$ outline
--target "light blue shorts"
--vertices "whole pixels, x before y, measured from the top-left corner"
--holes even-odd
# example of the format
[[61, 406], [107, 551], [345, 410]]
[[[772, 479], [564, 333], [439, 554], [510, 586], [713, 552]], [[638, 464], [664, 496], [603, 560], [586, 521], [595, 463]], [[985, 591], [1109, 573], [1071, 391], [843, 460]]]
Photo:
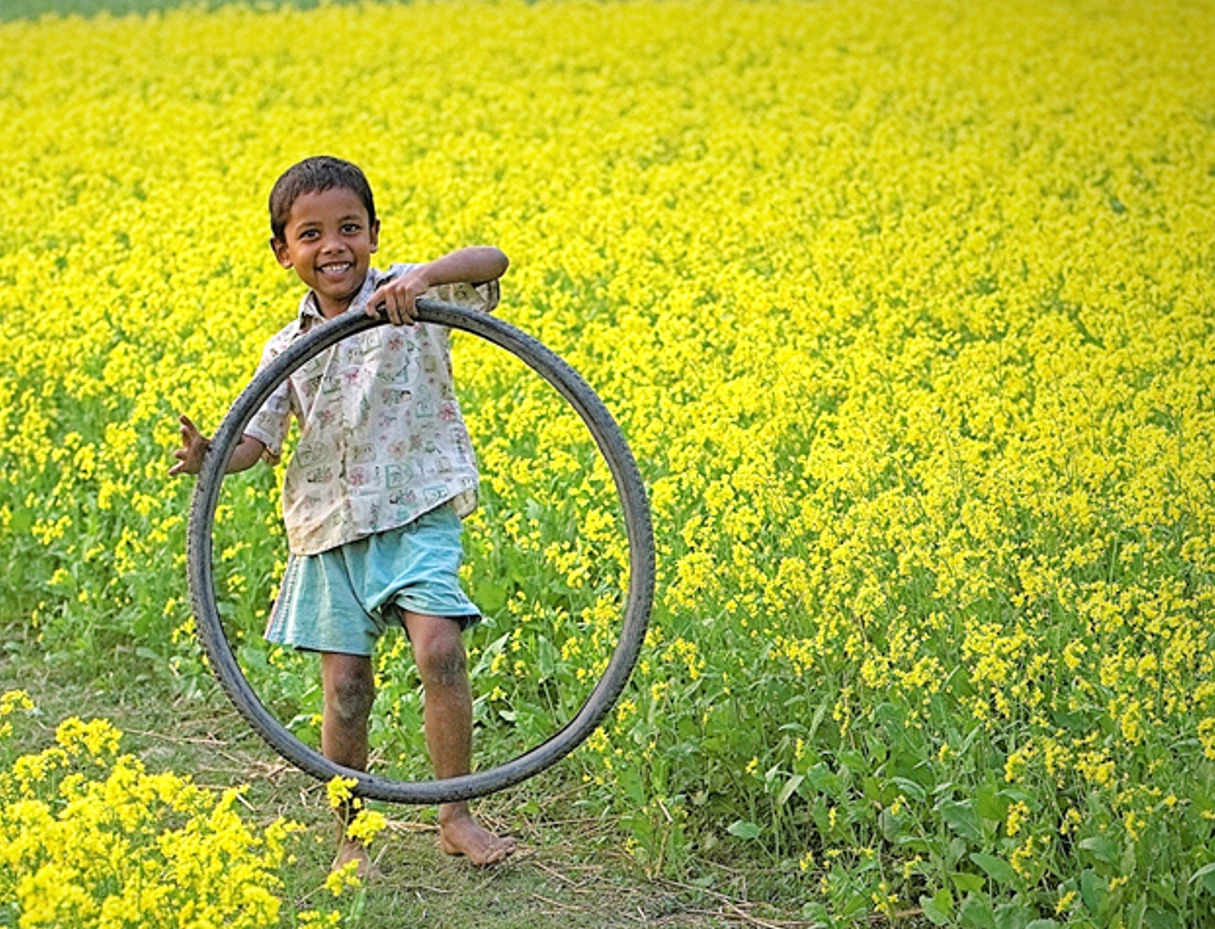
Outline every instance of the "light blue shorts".
[[389, 623], [401, 624], [403, 611], [453, 618], [465, 629], [480, 619], [480, 612], [462, 590], [457, 573], [462, 560], [461, 521], [450, 505], [442, 505], [400, 528], [383, 532], [313, 555], [291, 555], [264, 635], [268, 641], [308, 650], [370, 656]]

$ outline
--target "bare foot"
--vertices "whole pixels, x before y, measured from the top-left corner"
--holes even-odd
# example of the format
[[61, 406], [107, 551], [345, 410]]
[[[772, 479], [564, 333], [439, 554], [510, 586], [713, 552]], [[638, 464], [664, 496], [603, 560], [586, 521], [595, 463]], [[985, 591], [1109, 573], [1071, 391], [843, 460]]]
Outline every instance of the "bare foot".
[[500, 837], [487, 830], [474, 819], [466, 808], [440, 820], [440, 843], [444, 852], [450, 855], [465, 855], [473, 865], [484, 866], [503, 860], [517, 849], [515, 839], [508, 837]]
[[380, 877], [380, 871], [370, 857], [367, 850], [363, 844], [352, 840], [343, 840], [331, 867], [331, 871], [336, 871], [353, 861], [359, 861], [355, 873], [361, 879], [366, 880]]

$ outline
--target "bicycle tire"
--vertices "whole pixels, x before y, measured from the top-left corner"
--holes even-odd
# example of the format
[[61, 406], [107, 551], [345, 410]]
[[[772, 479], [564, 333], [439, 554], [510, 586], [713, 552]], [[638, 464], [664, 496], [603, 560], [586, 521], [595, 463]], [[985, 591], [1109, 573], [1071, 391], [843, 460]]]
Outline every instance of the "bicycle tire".
[[459, 801], [489, 794], [524, 781], [565, 757], [594, 731], [625, 688], [643, 643], [652, 606], [655, 571], [655, 552], [650, 512], [642, 478], [624, 436], [605, 405], [575, 370], [538, 340], [495, 316], [426, 297], [417, 299], [417, 318], [421, 324], [436, 324], [472, 333], [514, 354], [553, 386], [579, 415], [591, 433], [612, 474], [623, 511], [629, 548], [629, 581], [620, 636], [605, 672], [575, 716], [544, 742], [495, 767], [451, 778], [412, 782], [398, 781], [338, 765], [299, 740], [265, 708], [239, 667], [219, 615], [213, 575], [212, 539], [214, 519], [226, 466], [246, 426], [273, 391], [303, 363], [343, 339], [387, 322], [351, 310], [302, 336], [255, 375], [230, 408], [217, 430], [201, 467], [191, 504], [187, 535], [188, 582], [198, 636], [222, 689], [251, 727], [275, 752], [304, 772], [325, 781], [338, 776], [356, 780], [352, 791], [356, 796], [406, 804], [429, 804]]

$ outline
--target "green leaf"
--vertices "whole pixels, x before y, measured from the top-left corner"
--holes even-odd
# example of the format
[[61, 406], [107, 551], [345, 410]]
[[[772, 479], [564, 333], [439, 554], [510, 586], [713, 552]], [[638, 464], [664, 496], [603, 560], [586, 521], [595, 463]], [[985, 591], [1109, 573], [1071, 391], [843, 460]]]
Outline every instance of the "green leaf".
[[1172, 881], [1166, 882], [1159, 880], [1154, 880], [1149, 883], [1149, 888], [1165, 902], [1176, 909], [1181, 909], [1181, 904], [1171, 885]]
[[500, 581], [483, 578], [476, 585], [474, 596], [474, 600], [478, 607], [486, 614], [493, 614], [502, 610], [506, 605], [508, 598], [506, 587]]
[[793, 776], [787, 781], [778, 795], [777, 799], [778, 805], [784, 805], [798, 788], [805, 779], [804, 775], [799, 774]]
[[1103, 878], [1091, 869], [1087, 869], [1081, 873], [1080, 882], [1081, 897], [1090, 913], [1100, 916], [1108, 899], [1108, 888]]
[[827, 802], [823, 796], [819, 795], [815, 800], [811, 809], [811, 815], [821, 835], [825, 837], [830, 836], [833, 831], [830, 824], [830, 819]]
[[30, 529], [34, 520], [32, 512], [27, 509], [17, 509], [12, 513], [9, 523], [9, 529], [15, 535], [19, 535], [24, 533]]
[[632, 805], [639, 807], [644, 805], [646, 799], [644, 786], [641, 776], [635, 768], [622, 768], [619, 772], [619, 782]]
[[832, 773], [825, 763], [820, 762], [805, 773], [814, 788], [826, 794], [836, 796], [841, 790], [841, 780], [836, 774]]
[[813, 739], [819, 727], [822, 723], [827, 713], [834, 703], [830, 700], [824, 700], [816, 710], [807, 733], [805, 741], [808, 743]]
[[978, 818], [969, 801], [963, 802], [946, 801], [940, 805], [940, 812], [947, 825], [961, 837], [977, 842], [982, 841], [982, 829]]
[[762, 831], [761, 827], [754, 823], [748, 821], [738, 820], [733, 823], [727, 828], [727, 832], [739, 838], [746, 840], [753, 840], [757, 838], [761, 835]]
[[803, 904], [801, 913], [804, 918], [824, 925], [828, 925], [831, 918], [827, 907], [823, 904], [815, 901]]
[[1127, 929], [1142, 929], [1143, 924], [1147, 907], [1147, 896], [1145, 892], [1132, 904], [1126, 910], [1126, 925]]
[[1079, 841], [1079, 847], [1088, 851], [1100, 861], [1113, 864], [1118, 856], [1119, 849], [1117, 844], [1111, 839], [1105, 836], [1091, 836]]
[[981, 892], [984, 888], [985, 884], [985, 879], [976, 874], [965, 872], [955, 872], [951, 874], [951, 879], [959, 893]]
[[558, 653], [555, 646], [544, 636], [539, 636], [537, 640], [537, 665], [543, 678], [551, 677], [555, 672], [558, 660]]
[[943, 926], [948, 924], [951, 920], [950, 911], [941, 908], [934, 897], [924, 895], [919, 898], [922, 911], [925, 917], [936, 926]]
[[1215, 894], [1215, 860], [1203, 866], [1196, 870], [1188, 882], [1192, 884], [1200, 880], [1202, 885], [1209, 893]]
[[1149, 929], [1183, 929], [1182, 924], [1175, 913], [1153, 909], [1148, 909], [1145, 915], [1145, 921]]
[[954, 899], [952, 893], [946, 888], [942, 888], [934, 895], [933, 900], [935, 906], [948, 915], [953, 913], [954, 906]]
[[1024, 929], [1058, 929], [1060, 924], [1056, 921], [1052, 919], [1037, 919], [1029, 922]]
[[997, 929], [1027, 929], [1030, 913], [1027, 907], [1018, 900], [999, 906], [995, 913], [995, 921]]
[[923, 802], [926, 798], [926, 792], [922, 786], [916, 782], [907, 778], [899, 777], [895, 777], [891, 779], [898, 787], [904, 795], [910, 799]]
[[978, 788], [976, 795], [976, 810], [982, 818], [995, 821], [1003, 821], [1007, 815], [1009, 804], [1007, 798], [1001, 796], [994, 783], [985, 783]]
[[985, 899], [974, 896], [969, 896], [961, 907], [960, 912], [961, 925], [970, 929], [996, 929], [994, 918], [989, 904]]
[[1009, 884], [1015, 881], [1016, 875], [1009, 863], [1003, 859], [992, 855], [980, 853], [972, 853], [968, 857], [999, 884]]

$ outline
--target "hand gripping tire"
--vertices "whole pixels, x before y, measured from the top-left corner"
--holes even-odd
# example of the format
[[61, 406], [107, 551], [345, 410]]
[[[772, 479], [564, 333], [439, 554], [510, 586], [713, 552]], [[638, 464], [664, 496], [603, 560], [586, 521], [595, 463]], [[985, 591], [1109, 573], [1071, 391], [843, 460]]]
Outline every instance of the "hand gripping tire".
[[553, 385], [585, 422], [611, 470], [622, 505], [630, 550], [630, 576], [621, 635], [604, 674], [574, 718], [542, 744], [497, 767], [461, 776], [424, 782], [401, 782], [338, 766], [297, 739], [263, 705], [240, 670], [220, 620], [213, 580], [212, 537], [213, 522], [226, 466], [246, 426], [274, 390], [304, 362], [344, 338], [386, 322], [352, 310], [307, 333], [260, 371], [241, 393], [216, 431], [210, 450], [204, 458], [192, 500], [187, 537], [188, 578], [196, 626], [213, 671], [229, 698], [257, 733], [282, 757], [315, 778], [328, 780], [336, 776], [356, 779], [355, 795], [399, 803], [430, 804], [463, 800], [492, 793], [527, 779], [561, 760], [594, 731], [623, 690], [643, 643], [652, 602], [654, 583], [654, 545], [650, 514], [642, 479], [624, 438], [604, 404], [576, 372], [539, 341], [491, 315], [427, 298], [417, 300], [418, 320], [471, 332], [513, 353]]

